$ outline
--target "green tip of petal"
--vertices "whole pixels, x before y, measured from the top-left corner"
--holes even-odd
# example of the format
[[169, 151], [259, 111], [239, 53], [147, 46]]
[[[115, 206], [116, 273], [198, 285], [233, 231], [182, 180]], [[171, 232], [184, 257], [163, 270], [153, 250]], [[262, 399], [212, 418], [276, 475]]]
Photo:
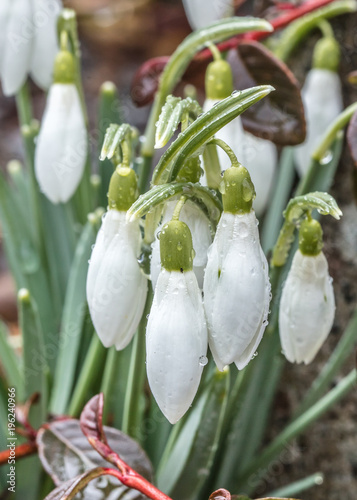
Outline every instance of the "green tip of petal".
[[323, 232], [320, 224], [317, 220], [306, 218], [308, 219], [303, 220], [300, 226], [299, 231], [299, 247], [300, 251], [303, 255], [310, 256], [317, 256], [321, 251], [323, 247]]
[[30, 302], [30, 293], [28, 289], [22, 288], [18, 291], [18, 299], [19, 301], [24, 303], [25, 301], [26, 303]]
[[315, 46], [313, 56], [313, 68], [324, 69], [336, 72], [338, 71], [340, 60], [340, 55], [341, 51], [338, 42], [334, 38], [330, 37], [324, 37], [318, 41]]
[[220, 99], [224, 99], [228, 97], [232, 93], [233, 89], [233, 77], [231, 68], [230, 64], [226, 61], [222, 60], [218, 60], [209, 64], [206, 72], [205, 81], [206, 97], [213, 100]]
[[108, 203], [109, 209], [115, 209], [119, 211], [127, 211], [136, 200], [138, 197], [137, 177], [135, 171], [128, 167], [118, 166], [112, 175], [109, 186], [108, 199]]
[[73, 55], [69, 51], [61, 50], [57, 55], [55, 60], [54, 69], [54, 83], [67, 84], [73, 84], [75, 81], [75, 63]]
[[191, 233], [188, 227], [184, 222], [177, 220], [171, 220], [170, 222], [164, 225], [159, 235], [160, 243], [160, 252], [162, 267], [169, 271], [173, 271], [184, 272], [192, 270], [193, 264], [194, 253]]
[[233, 214], [241, 214], [248, 213], [252, 210], [252, 206], [255, 195], [255, 189], [249, 173], [247, 169], [241, 165], [237, 167], [231, 167], [224, 172], [223, 179], [220, 186], [220, 190], [222, 195], [224, 211]]

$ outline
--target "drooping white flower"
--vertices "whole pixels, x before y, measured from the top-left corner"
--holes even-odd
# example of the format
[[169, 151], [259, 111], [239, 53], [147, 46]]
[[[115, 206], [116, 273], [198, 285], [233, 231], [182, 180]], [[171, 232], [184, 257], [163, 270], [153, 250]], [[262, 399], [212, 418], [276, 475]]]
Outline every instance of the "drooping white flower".
[[301, 176], [305, 174], [309, 168], [311, 161], [311, 157], [314, 151], [318, 146], [328, 128], [334, 120], [341, 112], [343, 108], [342, 89], [340, 80], [337, 70], [339, 64], [340, 54], [339, 44], [331, 37], [324, 37], [318, 41], [315, 47], [313, 57], [313, 67], [308, 73], [302, 89], [302, 97], [306, 120], [307, 133], [305, 142], [295, 148], [295, 161], [298, 172]]
[[[207, 261], [207, 251], [212, 242], [212, 235], [209, 220], [193, 201], [187, 200], [182, 209], [180, 215], [180, 219], [187, 224], [192, 234], [193, 246], [195, 254], [193, 261], [193, 270], [196, 276], [200, 288], [202, 288], [204, 271]], [[158, 277], [161, 270], [160, 245], [158, 237], [163, 227], [172, 217], [177, 201], [170, 201], [166, 204], [162, 220], [155, 233], [156, 238], [152, 245], [151, 270], [151, 277], [153, 289], [155, 289]]]
[[209, 333], [209, 345], [218, 368], [222, 370], [225, 365], [235, 362], [239, 369], [244, 368], [252, 358], [262, 338], [267, 322], [270, 298], [270, 287], [267, 261], [260, 246], [256, 215], [251, 208], [254, 189], [247, 171], [244, 167], [232, 167], [225, 172], [223, 181], [225, 185], [223, 191], [224, 211], [218, 225], [214, 241], [209, 251], [208, 260], [204, 280], [204, 301]]
[[90, 261], [87, 279], [87, 298], [92, 320], [97, 333], [105, 347], [115, 345], [118, 350], [124, 349], [131, 340], [137, 328], [144, 309], [147, 292], [147, 281], [139, 267], [137, 259], [140, 249], [140, 229], [138, 221], [126, 222], [126, 211], [109, 210], [103, 221], [102, 227], [99, 231]]
[[0, 7], [0, 73], [4, 95], [8, 96], [17, 93], [30, 73], [37, 85], [44, 89], [48, 89], [52, 81], [53, 65], [58, 48], [57, 43], [57, 30], [56, 25], [61, 6], [61, 0], [1, 0]]
[[213, 23], [225, 17], [230, 17], [233, 13], [233, 0], [212, 0], [208, 2], [205, 0], [183, 0], [183, 4], [185, 9], [186, 15], [193, 30], [200, 29]]
[[[215, 137], [222, 140], [229, 145], [239, 160], [249, 171], [256, 190], [256, 197], [254, 200], [253, 206], [258, 216], [262, 215], [267, 204], [272, 187], [276, 170], [277, 162], [277, 151], [276, 146], [272, 142], [255, 136], [244, 130], [240, 116], [239, 116], [223, 127], [215, 134]], [[215, 61], [208, 66], [206, 77], [206, 91], [207, 97], [204, 103], [203, 110], [206, 112], [210, 110], [219, 102], [224, 98], [229, 96], [232, 90], [233, 80], [231, 69], [228, 61]], [[222, 172], [231, 166], [229, 158], [221, 148], [217, 148], [221, 168]], [[200, 181], [204, 185], [208, 185], [205, 174]]]
[[192, 403], [198, 388], [203, 368], [207, 361], [207, 331], [201, 293], [197, 283], [196, 277], [192, 269], [192, 239], [187, 225], [180, 221], [172, 221], [163, 227], [160, 239], [163, 267], [158, 278], [153, 302], [147, 326], [147, 371], [150, 387], [158, 405], [165, 416], [172, 424], [178, 421], [188, 409]]
[[35, 174], [41, 190], [53, 203], [67, 202], [72, 196], [76, 190], [82, 177], [88, 152], [88, 142], [86, 126], [79, 95], [75, 84], [70, 81], [57, 81], [50, 88], [40, 132], [37, 141], [35, 156]]
[[135, 172], [128, 167], [119, 165], [115, 170], [110, 181], [108, 197], [110, 209], [104, 219], [91, 256], [87, 279], [87, 299], [92, 320], [98, 335], [106, 348], [115, 345], [118, 350], [124, 349], [131, 340], [137, 328], [144, 309], [147, 292], [147, 280], [140, 269], [137, 258], [140, 252], [141, 240], [141, 234], [138, 220], [126, 221], [127, 210], [137, 198], [137, 178]]
[[313, 360], [329, 333], [333, 323], [335, 311], [335, 302], [332, 281], [329, 275], [327, 261], [321, 249], [322, 245], [322, 231], [318, 222], [313, 220], [302, 222], [299, 233], [299, 248], [296, 252], [286, 281], [282, 293], [279, 312], [279, 328], [281, 343], [284, 355], [291, 362], [308, 364]]

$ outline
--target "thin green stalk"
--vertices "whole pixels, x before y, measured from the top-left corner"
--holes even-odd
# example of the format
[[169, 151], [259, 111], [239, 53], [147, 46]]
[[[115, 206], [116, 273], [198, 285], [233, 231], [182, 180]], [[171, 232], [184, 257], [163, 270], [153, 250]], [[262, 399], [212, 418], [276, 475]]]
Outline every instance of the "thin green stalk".
[[139, 177], [138, 186], [140, 194], [145, 193], [148, 187], [148, 183], [150, 176], [152, 172], [152, 166], [153, 156], [151, 155], [145, 155], [142, 157], [142, 161], [140, 165]]
[[20, 126], [26, 125], [30, 126], [33, 116], [31, 101], [28, 82], [26, 81], [19, 91], [16, 96], [16, 102], [17, 110], [19, 118]]
[[349, 374], [340, 381], [338, 385], [316, 403], [303, 414], [286, 427], [277, 437], [259, 456], [256, 460], [249, 464], [249, 467], [243, 470], [240, 480], [242, 489], [248, 482], [253, 473], [255, 478], [262, 475], [266, 472], [266, 468], [275, 457], [281, 453], [290, 441], [300, 434], [310, 425], [315, 421], [349, 392], [356, 384], [356, 371], [354, 368]]
[[85, 361], [75, 388], [69, 405], [68, 414], [73, 417], [78, 417], [87, 399], [94, 381], [98, 380], [98, 377], [101, 377], [103, 366], [107, 351], [103, 346], [98, 336], [94, 333]]
[[310, 389], [299, 406], [294, 414], [295, 418], [303, 413], [319, 399], [330, 385], [333, 379], [337, 374], [347, 358], [350, 355], [357, 340], [357, 310], [356, 310], [337, 346], [318, 376], [314, 381]]
[[296, 481], [273, 491], [274, 492], [268, 493], [268, 497], [290, 497], [294, 496], [315, 486], [322, 485], [324, 478], [323, 473], [317, 472], [301, 480]]
[[134, 340], [127, 386], [125, 397], [122, 428], [123, 432], [137, 439], [141, 437], [141, 425], [143, 417], [143, 408], [142, 399], [143, 389], [146, 377], [145, 358], [146, 358], [145, 337], [147, 317], [150, 311], [153, 295], [151, 284], [149, 283], [149, 288], [143, 315], [136, 334]]
[[336, 138], [339, 131], [345, 127], [349, 122], [354, 114], [357, 110], [357, 102], [347, 107], [332, 123], [328, 129], [322, 141], [312, 155], [312, 158], [319, 162], [323, 161], [324, 157], [328, 151], [331, 146], [333, 142]]

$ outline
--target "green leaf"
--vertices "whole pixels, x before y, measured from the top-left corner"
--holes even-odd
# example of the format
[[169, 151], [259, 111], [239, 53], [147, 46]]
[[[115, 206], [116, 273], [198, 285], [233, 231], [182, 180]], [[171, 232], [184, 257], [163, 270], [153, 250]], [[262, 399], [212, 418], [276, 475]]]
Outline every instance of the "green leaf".
[[88, 269], [88, 263], [91, 253], [91, 248], [95, 241], [96, 235], [96, 227], [99, 222], [101, 213], [97, 211], [91, 218], [83, 230], [81, 237], [78, 243], [72, 265], [68, 283], [62, 318], [60, 336], [61, 342], [58, 354], [53, 390], [52, 391], [50, 408], [53, 413], [60, 414], [65, 413], [70, 397], [74, 381], [78, 354], [81, 344], [81, 335], [87, 302], [86, 297], [86, 280]]
[[210, 382], [190, 412], [174, 444], [168, 459], [161, 463], [158, 474], [158, 486], [174, 498], [195, 499], [208, 476], [219, 441], [227, 399], [229, 380], [229, 370], [227, 369], [222, 372], [216, 370]]
[[208, 215], [211, 221], [216, 222], [218, 221], [222, 210], [222, 206], [215, 192], [199, 184], [187, 183], [172, 183], [153, 187], [150, 191], [140, 196], [136, 202], [131, 206], [127, 214], [130, 221], [142, 217], [152, 211], [161, 204], [167, 201], [171, 198], [181, 194], [191, 198], [199, 204]]
[[50, 354], [51, 348], [51, 344], [45, 344], [38, 311], [36, 304], [31, 296], [29, 291], [25, 289], [20, 289], [18, 296], [18, 300], [20, 319], [20, 324], [23, 337], [23, 355], [24, 363], [23, 368], [24, 384], [25, 382], [24, 393], [25, 399], [29, 398], [35, 393], [39, 393], [40, 397], [39, 402], [31, 406], [30, 415], [30, 420], [34, 428], [38, 428], [47, 418], [48, 383], [49, 371], [47, 360]]
[[274, 88], [268, 85], [250, 88], [242, 91], [235, 91], [232, 95], [221, 101], [210, 110], [200, 116], [183, 132], [179, 136], [170, 146], [161, 158], [154, 171], [152, 180], [153, 184], [160, 184], [174, 180], [187, 158], [191, 156], [201, 148], [207, 141], [213, 137], [216, 132], [242, 113], [249, 107], [270, 93]]
[[189, 97], [183, 100], [179, 98], [169, 95], [166, 100], [166, 102], [162, 109], [160, 116], [156, 125], [156, 131], [155, 148], [158, 149], [164, 147], [174, 134], [182, 120], [185, 129], [189, 124], [189, 119], [196, 119], [199, 114], [202, 113], [202, 109], [196, 100]]

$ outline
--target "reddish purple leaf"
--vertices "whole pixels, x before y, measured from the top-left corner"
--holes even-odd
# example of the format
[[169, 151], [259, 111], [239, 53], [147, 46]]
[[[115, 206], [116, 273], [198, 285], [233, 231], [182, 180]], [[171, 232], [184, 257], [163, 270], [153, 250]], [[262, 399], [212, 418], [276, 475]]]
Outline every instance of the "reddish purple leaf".
[[255, 135], [272, 141], [280, 145], [295, 145], [304, 141], [306, 133], [306, 128], [303, 105], [298, 81], [288, 67], [259, 42], [253, 41], [243, 41], [238, 47], [239, 58], [233, 56], [233, 66], [235, 77], [235, 82], [239, 90], [257, 85], [271, 84], [276, 90], [265, 99], [247, 109], [242, 116], [242, 121], [245, 129]]
[[229, 491], [225, 489], [222, 488], [215, 491], [210, 495], [209, 500], [231, 500], [231, 495]]
[[357, 110], [353, 115], [351, 120], [350, 121], [347, 131], [347, 140], [352, 158], [356, 166], [357, 166]]
[[134, 103], [140, 107], [144, 106], [152, 102], [154, 95], [158, 88], [158, 84], [161, 74], [169, 59], [167, 56], [162, 56], [151, 59], [145, 62], [139, 69], [134, 76], [131, 88], [131, 96]]

